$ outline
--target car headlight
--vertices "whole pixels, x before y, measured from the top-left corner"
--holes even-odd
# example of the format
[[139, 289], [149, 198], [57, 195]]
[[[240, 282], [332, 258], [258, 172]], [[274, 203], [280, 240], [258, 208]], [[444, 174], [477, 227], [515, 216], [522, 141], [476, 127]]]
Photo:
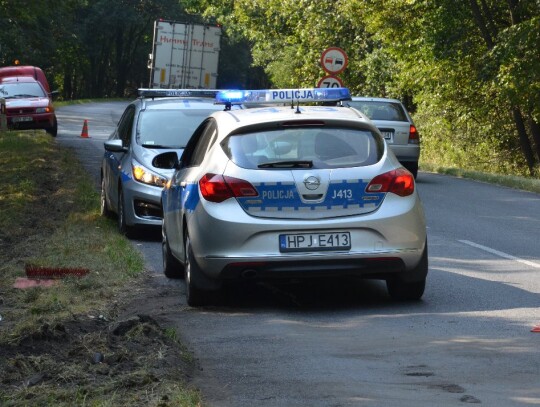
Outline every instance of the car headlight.
[[36, 113], [49, 113], [51, 111], [49, 107], [39, 107], [41, 108], [36, 108]]
[[134, 179], [142, 183], [159, 187], [164, 187], [168, 180], [164, 177], [149, 170], [135, 161], [132, 161], [132, 171]]

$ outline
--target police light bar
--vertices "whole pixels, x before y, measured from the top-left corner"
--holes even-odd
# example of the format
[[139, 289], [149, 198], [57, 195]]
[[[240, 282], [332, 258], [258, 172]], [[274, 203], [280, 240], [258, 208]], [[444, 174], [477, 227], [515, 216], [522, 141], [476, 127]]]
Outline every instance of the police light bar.
[[265, 104], [269, 103], [304, 102], [334, 102], [348, 100], [352, 100], [348, 88], [304, 88], [302, 89], [277, 89], [255, 90], [236, 90], [220, 91], [216, 96], [216, 104], [225, 104], [258, 103]]
[[138, 88], [138, 95], [142, 97], [150, 98], [163, 97], [202, 97], [215, 98], [219, 90], [209, 89], [160, 89], [142, 88]]

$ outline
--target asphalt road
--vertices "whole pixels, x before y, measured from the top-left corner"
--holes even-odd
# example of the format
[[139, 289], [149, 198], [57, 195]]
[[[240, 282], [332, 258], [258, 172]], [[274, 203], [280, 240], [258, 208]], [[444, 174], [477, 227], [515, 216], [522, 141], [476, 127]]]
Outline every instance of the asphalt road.
[[[378, 406], [461, 406], [471, 404], [500, 407], [540, 405], [540, 334], [530, 330], [540, 324], [540, 195], [452, 177], [420, 173], [417, 184], [425, 207], [428, 227], [430, 273], [423, 301], [416, 303], [395, 303], [389, 299], [384, 284], [376, 281], [320, 282], [288, 286], [237, 286], [226, 291], [219, 306], [194, 309], [185, 304], [183, 281], [171, 281], [162, 276], [159, 233], [150, 233], [135, 242], [145, 257], [148, 270], [162, 289], [161, 296], [147, 300], [160, 306], [159, 319], [170, 327], [175, 327], [200, 364], [201, 369], [194, 379], [209, 406]], [[98, 184], [102, 145], [120, 116], [125, 102], [72, 106], [59, 109], [59, 143], [73, 147]], [[89, 120], [89, 139], [80, 138], [84, 118]]]

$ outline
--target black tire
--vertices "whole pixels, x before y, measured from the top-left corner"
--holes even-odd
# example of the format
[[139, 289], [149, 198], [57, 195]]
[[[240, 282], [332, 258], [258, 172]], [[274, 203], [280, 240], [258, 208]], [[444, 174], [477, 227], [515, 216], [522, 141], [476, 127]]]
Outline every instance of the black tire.
[[407, 162], [402, 165], [410, 172], [411, 172], [415, 179], [417, 178], [418, 170], [418, 162]]
[[186, 235], [185, 242], [185, 252], [186, 260], [185, 258], [184, 268], [187, 304], [192, 307], [206, 305], [209, 301], [209, 292], [200, 287], [197, 281], [202, 278], [201, 271], [195, 260], [190, 241], [189, 235]]
[[428, 248], [426, 243], [423, 255], [418, 265], [411, 271], [408, 273], [415, 275], [424, 276], [415, 281], [408, 281], [399, 277], [391, 278], [386, 281], [387, 289], [389, 294], [392, 299], [400, 301], [417, 301], [421, 299], [424, 293], [426, 284], [426, 277], [428, 270]]
[[133, 234], [134, 228], [126, 224], [125, 206], [123, 190], [120, 189], [118, 200], [118, 214], [117, 218], [118, 224], [118, 228], [119, 232], [127, 237], [129, 237]]
[[50, 134], [51, 136], [55, 137], [57, 136], [58, 128], [57, 120], [55, 119], [54, 118], [54, 122], [52, 127], [46, 129], [46, 132]]
[[168, 278], [179, 279], [184, 277], [184, 267], [172, 254], [168, 242], [165, 231], [164, 224], [162, 227], [162, 249], [163, 269], [164, 275]]
[[100, 215], [103, 217], [110, 218], [112, 217], [112, 213], [108, 205], [107, 200], [105, 185], [105, 181], [103, 177], [102, 176], [101, 183], [100, 205]]

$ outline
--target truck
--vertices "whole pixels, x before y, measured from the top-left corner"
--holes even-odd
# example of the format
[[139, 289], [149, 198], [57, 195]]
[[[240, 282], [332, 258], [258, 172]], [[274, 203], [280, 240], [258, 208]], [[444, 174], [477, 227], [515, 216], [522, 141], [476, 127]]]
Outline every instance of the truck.
[[149, 88], [176, 88], [215, 89], [217, 81], [221, 33], [221, 27], [217, 26], [162, 20], [155, 20], [154, 25], [153, 50], [149, 57], [150, 81]]

